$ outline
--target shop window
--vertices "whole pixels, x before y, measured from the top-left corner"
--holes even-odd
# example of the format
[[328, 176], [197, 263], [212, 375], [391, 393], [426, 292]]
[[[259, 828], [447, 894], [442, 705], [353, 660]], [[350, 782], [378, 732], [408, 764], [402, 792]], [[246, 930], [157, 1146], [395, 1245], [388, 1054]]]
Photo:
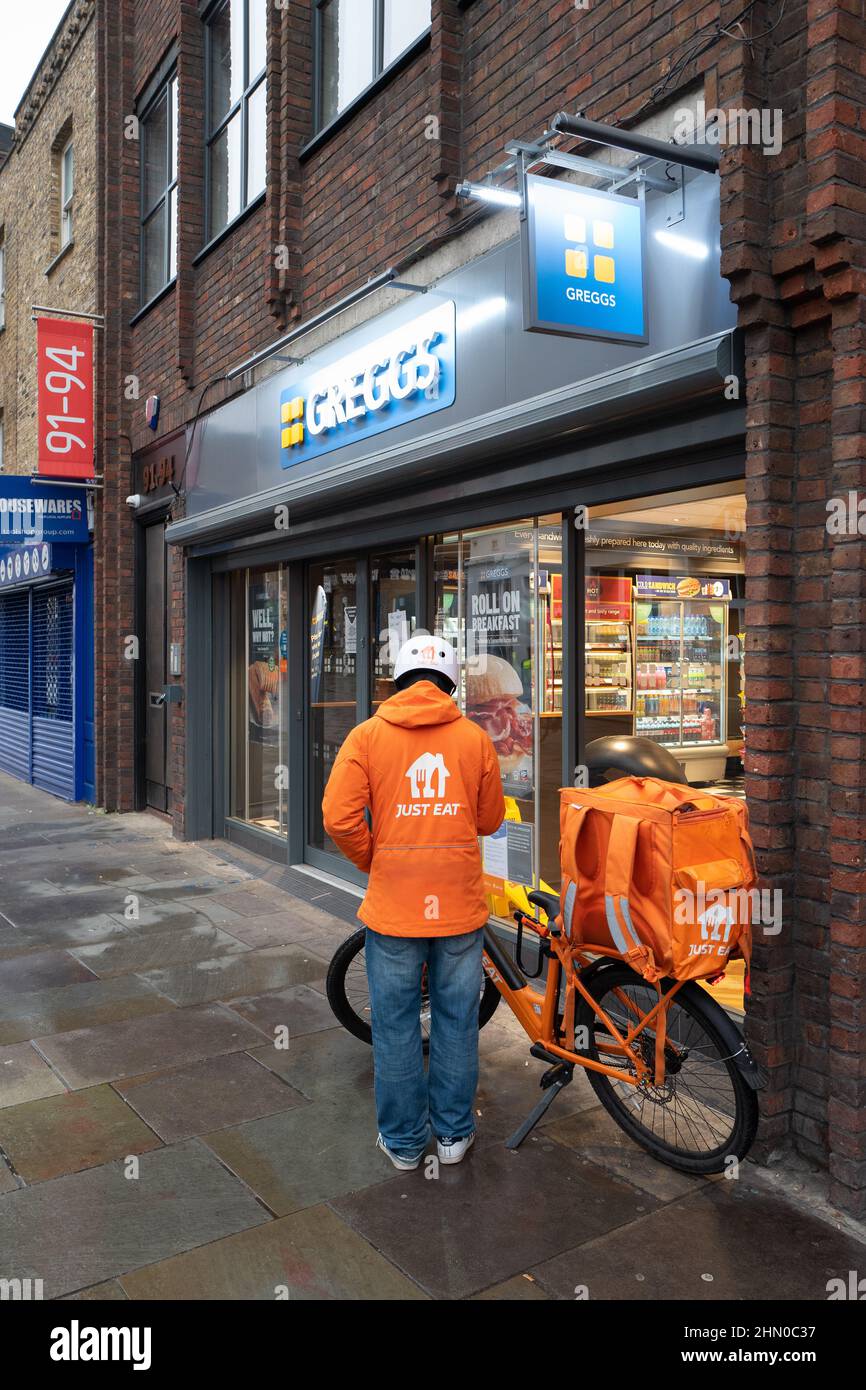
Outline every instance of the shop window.
[[482, 842], [485, 879], [492, 913], [507, 919], [517, 905], [526, 905], [525, 893], [536, 886], [556, 891], [559, 883], [558, 839], [559, 789], [562, 783], [562, 628], [563, 616], [561, 519], [558, 515], [441, 537], [434, 550], [435, 631], [457, 645], [461, 664], [460, 707], [490, 735], [497, 753], [508, 810], [502, 830]]
[[222, 0], [207, 17], [207, 148], [208, 238], [213, 238], [266, 189], [266, 66], [267, 0]]
[[393, 667], [400, 647], [416, 630], [416, 576], [415, 553], [414, 549], [375, 555], [370, 558], [371, 620], [374, 639], [370, 644], [371, 658], [371, 701], [373, 709], [394, 694]]
[[419, 38], [429, 29], [431, 21], [431, 0], [317, 0], [317, 38], [319, 94], [318, 105], [318, 128], [326, 126], [399, 58]]
[[231, 602], [231, 758], [230, 815], [266, 831], [286, 836], [288, 783], [286, 737], [286, 688], [288, 672], [288, 606], [284, 569], [249, 569], [233, 576]]
[[141, 179], [140, 288], [141, 303], [146, 304], [176, 277], [177, 268], [178, 162], [178, 83], [176, 74], [172, 74], [148, 105], [140, 120]]
[[355, 559], [311, 566], [308, 579], [309, 621], [310, 625], [309, 650], [309, 843], [314, 850], [338, 853], [322, 824], [321, 802], [331, 770], [344, 740], [358, 720], [358, 626], [357, 569]]
[[591, 511], [586, 538], [585, 650], [586, 739], [611, 734], [635, 734], [665, 745], [680, 763], [688, 782], [738, 792], [741, 788], [745, 656], [743, 647], [745, 498], [740, 485], [726, 493], [704, 488]]

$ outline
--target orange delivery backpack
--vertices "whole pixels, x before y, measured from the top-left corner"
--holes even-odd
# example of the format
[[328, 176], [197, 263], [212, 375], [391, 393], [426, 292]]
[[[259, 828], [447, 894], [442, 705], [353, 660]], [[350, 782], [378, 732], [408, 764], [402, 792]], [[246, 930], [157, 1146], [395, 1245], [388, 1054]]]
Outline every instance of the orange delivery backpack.
[[742, 956], [748, 966], [751, 950], [751, 911], [757, 877], [745, 803], [654, 778], [629, 776], [594, 789], [562, 788], [560, 795], [560, 854], [562, 877], [558, 925], [572, 944], [591, 950], [594, 945], [616, 951], [652, 984], [664, 977], [685, 980], [721, 975], [731, 957]]

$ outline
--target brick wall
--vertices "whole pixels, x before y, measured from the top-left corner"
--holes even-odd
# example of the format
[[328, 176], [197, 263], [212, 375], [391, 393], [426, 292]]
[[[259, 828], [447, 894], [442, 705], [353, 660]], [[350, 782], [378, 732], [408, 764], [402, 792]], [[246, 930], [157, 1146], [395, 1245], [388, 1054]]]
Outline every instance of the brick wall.
[[[33, 303], [86, 312], [96, 312], [97, 220], [95, 73], [96, 30], [93, 0], [79, 0], [32, 80], [16, 114], [16, 137], [8, 158], [0, 167], [0, 223], [6, 262], [6, 329], [0, 333], [0, 404], [4, 425], [4, 470], [27, 475], [36, 468], [37, 454], [36, 324], [30, 320]], [[60, 145], [71, 137], [74, 143], [75, 186], [73, 216], [73, 243], [60, 259], [60, 196], [59, 163]]]
[[[306, 316], [383, 268], [433, 253], [480, 220], [452, 198], [455, 176], [478, 177], [500, 162], [507, 141], [537, 136], [556, 110], [583, 110], [594, 119], [628, 125], [650, 122], [662, 107], [702, 89], [708, 106], [782, 109], [784, 144], [775, 157], [750, 144], [730, 147], [722, 161], [723, 264], [746, 344], [748, 559], [746, 759], [749, 799], [763, 883], [784, 895], [784, 930], [758, 938], [748, 1028], [768, 1077], [758, 1151], [765, 1158], [791, 1144], [831, 1165], [836, 1200], [862, 1214], [866, 1197], [866, 1036], [863, 836], [866, 733], [861, 687], [866, 672], [862, 538], [828, 534], [826, 500], [864, 485], [864, 355], [863, 16], [860, 0], [789, 0], [780, 19], [780, 4], [722, 0], [596, 0], [583, 10], [569, 0], [434, 0], [431, 41], [325, 141], [304, 152], [312, 129], [310, 0], [270, 10], [267, 199], [202, 259], [202, 34], [195, 0], [100, 0], [104, 24], [105, 160], [111, 175], [101, 267], [111, 312], [115, 385], [106, 388], [106, 448], [126, 432], [136, 450], [151, 442], [138, 405], [122, 401], [121, 377], [129, 371], [162, 396], [165, 434], [191, 420], [202, 389], [229, 365], [273, 340], [282, 325]], [[130, 110], [172, 42], [178, 46], [181, 81], [180, 284], [131, 328], [137, 301], [137, 149], [119, 134], [119, 115]], [[106, 575], [123, 574], [103, 590], [112, 622], [131, 623], [130, 524], [118, 487], [106, 495]], [[118, 748], [107, 748], [100, 785], [109, 804], [129, 805], [131, 778]], [[183, 832], [183, 719], [176, 721], [176, 825]], [[184, 610], [182, 565], [177, 559], [172, 593], [173, 637], [180, 639]], [[117, 645], [105, 615], [106, 685]], [[106, 698], [120, 713], [127, 693], [121, 681]], [[288, 249], [288, 264], [277, 269], [274, 251]], [[222, 385], [206, 396], [210, 407], [226, 393]]]

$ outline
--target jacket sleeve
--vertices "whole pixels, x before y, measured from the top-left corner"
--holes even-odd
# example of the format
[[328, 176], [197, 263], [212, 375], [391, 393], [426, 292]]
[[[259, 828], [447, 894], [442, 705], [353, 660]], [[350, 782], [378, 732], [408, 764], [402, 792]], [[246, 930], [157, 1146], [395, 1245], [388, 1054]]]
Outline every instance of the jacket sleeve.
[[322, 804], [324, 829], [344, 855], [363, 872], [369, 872], [372, 855], [372, 837], [365, 815], [371, 799], [365, 747], [357, 730], [353, 730], [343, 743], [328, 780]]
[[491, 835], [498, 829], [505, 817], [505, 805], [498, 759], [490, 738], [484, 733], [482, 739], [482, 769], [479, 787], [477, 811], [477, 830], [479, 835]]

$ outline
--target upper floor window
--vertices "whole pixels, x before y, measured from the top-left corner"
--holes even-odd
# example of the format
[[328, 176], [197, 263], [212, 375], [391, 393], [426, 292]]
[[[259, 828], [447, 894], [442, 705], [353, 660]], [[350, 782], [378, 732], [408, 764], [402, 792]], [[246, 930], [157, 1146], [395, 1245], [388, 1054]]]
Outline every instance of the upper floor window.
[[431, 0], [317, 0], [318, 107], [317, 118], [319, 128], [328, 124], [372, 82], [403, 54], [431, 25]]
[[0, 472], [2, 472], [4, 468], [4, 423], [3, 410], [0, 408]]
[[142, 304], [146, 304], [176, 277], [177, 267], [178, 127], [178, 84], [176, 74], [172, 74], [147, 106], [140, 120], [141, 152], [141, 210], [140, 291]]
[[266, 73], [267, 0], [221, 0], [207, 19], [207, 161], [208, 239], [212, 239], [266, 188]]
[[4, 229], [0, 226], [0, 331], [5, 327], [6, 280], [6, 267]]
[[74, 153], [73, 144], [70, 139], [63, 147], [60, 158], [60, 204], [61, 208], [60, 229], [60, 245], [62, 249], [69, 245], [73, 236], [74, 161]]

